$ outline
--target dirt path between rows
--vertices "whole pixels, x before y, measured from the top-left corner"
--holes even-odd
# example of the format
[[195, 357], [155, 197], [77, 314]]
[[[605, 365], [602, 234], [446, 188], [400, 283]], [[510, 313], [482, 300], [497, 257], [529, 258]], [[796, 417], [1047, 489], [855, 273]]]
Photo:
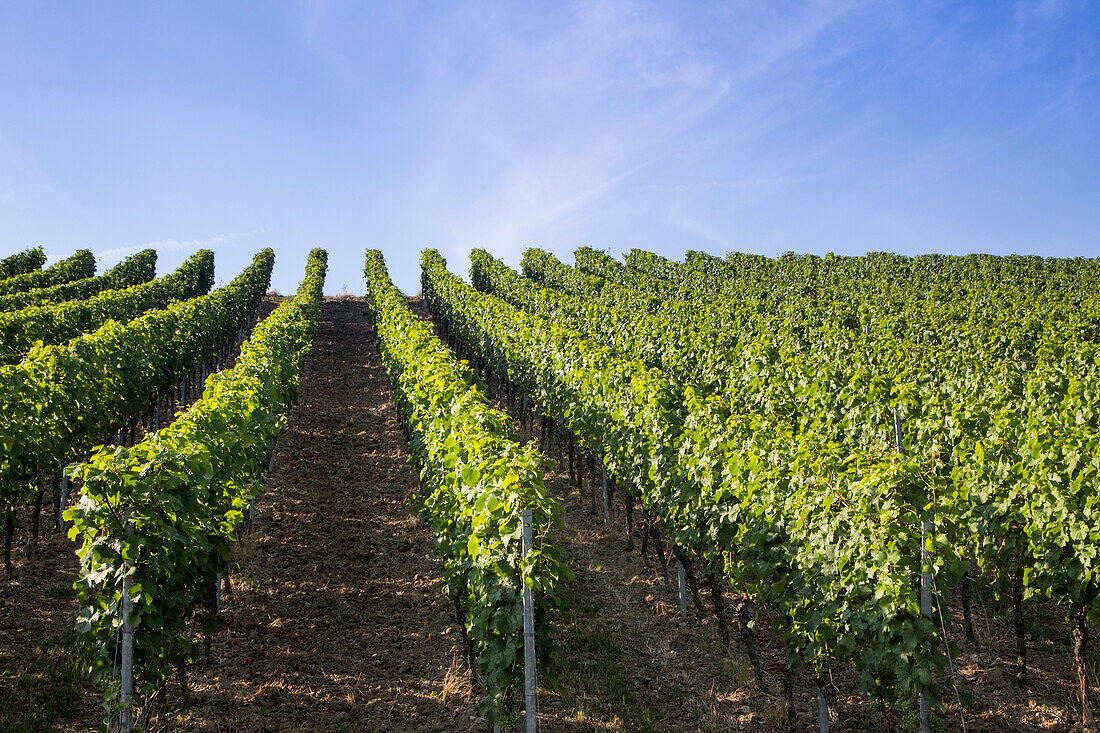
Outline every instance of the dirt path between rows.
[[416, 486], [416, 475], [406, 463], [401, 427], [394, 417], [393, 399], [362, 300], [336, 299], [325, 302], [312, 351], [304, 367], [299, 401], [277, 443], [274, 469], [267, 477], [253, 528], [238, 551], [233, 596], [224, 606], [213, 648], [213, 665], [192, 671], [194, 705], [175, 716], [176, 729], [254, 731], [382, 731], [483, 730], [474, 698], [469, 692], [461, 636], [441, 587], [442, 562], [433, 554], [430, 533], [405, 502]]

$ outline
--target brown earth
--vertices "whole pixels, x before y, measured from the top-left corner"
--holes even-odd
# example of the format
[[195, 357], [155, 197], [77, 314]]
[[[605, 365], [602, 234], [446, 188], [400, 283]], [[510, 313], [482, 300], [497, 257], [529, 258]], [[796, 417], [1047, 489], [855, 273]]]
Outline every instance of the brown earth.
[[[210, 662], [190, 670], [191, 704], [182, 706], [175, 681], [169, 688], [171, 729], [214, 731], [420, 731], [485, 730], [470, 687], [460, 633], [442, 590], [440, 560], [431, 553], [431, 536], [405, 501], [416, 486], [416, 476], [406, 462], [400, 425], [393, 416], [393, 398], [360, 300], [326, 299], [314, 347], [304, 369], [299, 403], [277, 444], [274, 470], [268, 475], [255, 522], [235, 553], [231, 598], [224, 598]], [[558, 535], [577, 574], [570, 601], [553, 634], [560, 648], [540, 670], [540, 721], [542, 731], [768, 731], [784, 729], [785, 709], [781, 692], [782, 644], [763, 616], [756, 631], [767, 690], [758, 689], [735, 629], [729, 652], [721, 650], [713, 612], [679, 614], [674, 568], [666, 577], [655, 555], [626, 550], [623, 504], [617, 503], [610, 525], [590, 509], [590, 481], [577, 489], [560, 459], [547, 474], [547, 484], [565, 506], [565, 530]], [[45, 538], [34, 558], [17, 545], [15, 579], [0, 582], [0, 702], [38, 709], [47, 722], [7, 730], [90, 730], [99, 721], [101, 694], [74, 677], [75, 653], [66, 638], [76, 606], [71, 587], [78, 566], [69, 541], [57, 533]], [[1032, 689], [1022, 691], [1011, 683], [1015, 649], [1005, 606], [988, 593], [979, 594], [974, 615], [980, 646], [963, 644], [957, 671], [977, 705], [965, 714], [967, 731], [1069, 731], [1079, 715], [1070, 663], [1069, 631], [1060, 610], [1041, 603], [1028, 604]], [[836, 667], [829, 687], [838, 702], [841, 730], [903, 730], [895, 714], [881, 712], [857, 691], [854, 671]], [[815, 691], [808, 675], [795, 674], [796, 713], [799, 730], [817, 730]], [[947, 731], [962, 730], [954, 703], [941, 714]], [[50, 527], [53, 512], [46, 507], [41, 523]]]

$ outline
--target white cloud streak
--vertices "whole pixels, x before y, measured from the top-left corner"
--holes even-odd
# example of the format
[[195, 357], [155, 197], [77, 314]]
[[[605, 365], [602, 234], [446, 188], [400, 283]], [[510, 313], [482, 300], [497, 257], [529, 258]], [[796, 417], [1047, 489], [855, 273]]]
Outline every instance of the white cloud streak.
[[[468, 250], [479, 245], [514, 263], [526, 245], [567, 252], [582, 242], [600, 247], [626, 241], [660, 250], [662, 236], [688, 246], [738, 246], [766, 234], [785, 244], [848, 235], [839, 208], [862, 213], [867, 201], [904, 210], [913, 196], [898, 196], [898, 187], [927, 188], [954, 170], [979, 167], [976, 155], [1012, 136], [1012, 124], [1034, 112], [1009, 103], [997, 109], [998, 96], [984, 93], [1016, 73], [1033, 49], [1030, 38], [1050, 43], [1080, 0], [1027, 0], [982, 13], [958, 11], [943, 4], [920, 8], [897, 0], [736, 0], [703, 6], [668, 5], [641, 0], [591, 0], [537, 7], [485, 0], [427, 7], [414, 4], [357, 15], [351, 2], [322, 0], [304, 5], [297, 31], [342, 88], [363, 97], [372, 116], [392, 71], [409, 79], [392, 114], [415, 114], [397, 180], [388, 181], [386, 195], [401, 205], [378, 209], [391, 238], [441, 249], [460, 273]], [[355, 43], [397, 51], [401, 61], [385, 67], [376, 56], [357, 58]], [[822, 232], [821, 223], [832, 221], [840, 234]], [[1079, 78], [1089, 79], [1091, 56]]]
[[171, 239], [151, 241], [141, 244], [103, 250], [94, 253], [98, 262], [115, 262], [146, 249], [153, 249], [160, 253], [178, 251], [196, 251], [200, 249], [216, 250], [257, 232], [232, 232], [215, 235], [204, 239], [181, 240]]
[[[444, 214], [439, 234], [444, 252], [461, 258], [474, 246], [485, 246], [510, 261], [552, 227], [578, 217], [612, 195], [623, 195], [649, 169], [692, 148], [707, 149], [705, 126], [716, 114], [731, 118], [736, 123], [721, 134], [738, 144], [756, 139], [767, 128], [766, 107], [786, 100], [764, 100], [740, 92], [789, 57], [803, 52], [822, 32], [862, 5], [853, 3], [814, 6], [791, 23], [789, 17], [768, 19], [768, 32], [753, 40], [754, 48], [732, 60], [710, 49], [673, 20], [642, 3], [610, 0], [573, 5], [565, 19], [537, 37], [486, 39], [491, 61], [442, 114], [447, 121], [418, 187], [424, 194], [423, 208]], [[459, 18], [446, 26], [473, 24], [468, 18]]]
[[[708, 59], [694, 52], [672, 24], [637, 4], [622, 2], [598, 2], [573, 7], [567, 18], [544, 37], [500, 40], [476, 81], [464, 89], [446, 115], [448, 122], [440, 134], [432, 164], [424, 175], [424, 188], [432, 193], [433, 207], [447, 210], [440, 233], [450, 254], [464, 254], [473, 246], [487, 246], [509, 259], [540, 230], [598, 201], [659, 155], [657, 149], [690, 126], [722, 100], [729, 87]], [[457, 191], [467, 191], [456, 206], [439, 206]], [[475, 177], [477, 186], [462, 187], [460, 180]]]

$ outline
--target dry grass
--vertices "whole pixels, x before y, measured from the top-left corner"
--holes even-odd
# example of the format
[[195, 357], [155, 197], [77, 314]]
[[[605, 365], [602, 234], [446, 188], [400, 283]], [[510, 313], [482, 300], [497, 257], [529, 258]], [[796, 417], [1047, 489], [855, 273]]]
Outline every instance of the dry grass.
[[451, 698], [457, 698], [461, 700], [469, 700], [473, 692], [470, 685], [468, 666], [460, 660], [459, 655], [453, 655], [451, 664], [444, 677], [440, 693], [440, 702], [445, 703]]

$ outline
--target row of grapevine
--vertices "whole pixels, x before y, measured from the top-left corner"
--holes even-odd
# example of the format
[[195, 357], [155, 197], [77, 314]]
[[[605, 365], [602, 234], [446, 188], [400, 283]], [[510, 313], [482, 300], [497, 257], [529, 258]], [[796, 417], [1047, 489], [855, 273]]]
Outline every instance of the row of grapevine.
[[46, 260], [44, 252], [40, 246], [8, 256], [0, 261], [0, 281], [41, 269]]
[[[380, 252], [370, 249], [366, 259], [367, 298], [378, 335], [380, 351], [406, 425], [410, 462], [420, 470], [421, 484], [418, 507], [435, 538], [435, 550], [444, 560], [447, 591], [456, 604], [483, 681], [482, 712], [492, 723], [497, 721], [523, 683], [523, 609], [521, 593], [525, 580], [536, 597], [535, 624], [543, 636], [562, 599], [562, 581], [570, 575], [561, 550], [554, 543], [550, 530], [560, 523], [561, 507], [548, 496], [542, 478], [546, 463], [535, 444], [517, 445], [508, 416], [492, 409], [474, 377], [435, 335], [429, 325], [410, 311], [402, 294], [392, 285]], [[521, 546], [521, 513], [530, 509], [535, 530], [534, 550], [524, 556]]]
[[87, 278], [93, 276], [95, 272], [95, 260], [90, 250], [78, 250], [74, 255], [53, 265], [49, 268], [42, 270], [33, 270], [24, 274], [14, 276], [0, 281], [0, 295], [4, 295], [36, 289]]
[[712, 331], [722, 329], [734, 340], [746, 331], [782, 329], [807, 333], [827, 323], [858, 332], [910, 337], [920, 334], [929, 337], [964, 326], [982, 338], [1004, 335], [1017, 339], [1100, 340], [1100, 294], [1094, 286], [1100, 274], [1091, 260], [1046, 260], [1020, 257], [998, 258], [971, 256], [950, 259], [942, 256], [910, 258], [876, 252], [862, 258], [787, 254], [776, 260], [738, 253], [726, 261], [690, 252], [702, 270], [633, 249], [627, 256], [629, 267], [595, 250], [580, 248], [576, 253], [579, 270], [565, 268], [572, 275], [564, 276], [556, 260], [534, 249], [524, 254], [525, 275], [588, 300], [593, 289], [577, 283], [578, 275], [615, 289], [614, 304], [628, 302], [630, 312], [696, 319]]
[[98, 328], [109, 321], [127, 322], [150, 310], [166, 308], [173, 301], [189, 299], [209, 292], [214, 280], [214, 257], [210, 250], [200, 250], [172, 273], [161, 278], [119, 290], [110, 290], [86, 299], [32, 306], [0, 314], [0, 363], [12, 363], [22, 359], [38, 341], [48, 345], [59, 344]]
[[[96, 673], [101, 679], [116, 673], [115, 643], [122, 627], [133, 631], [133, 673], [146, 695], [160, 688], [175, 665], [185, 664], [191, 654], [187, 625], [196, 607], [208, 603], [218, 574], [225, 565], [251, 499], [260, 493], [261, 476], [288, 409], [294, 402], [303, 362], [309, 350], [320, 311], [327, 256], [321, 249], [309, 255], [305, 276], [296, 296], [280, 304], [250, 335], [233, 367], [209, 376], [202, 397], [170, 424], [131, 447], [101, 447], [83, 464], [70, 466], [66, 471], [84, 484], [78, 505], [65, 513], [73, 525], [68, 536], [80, 542], [81, 571], [78, 586], [82, 607], [76, 629], [96, 649]], [[204, 314], [192, 310], [180, 327], [199, 328]], [[253, 269], [270, 270], [270, 250], [258, 257]], [[222, 318], [235, 311], [228, 303], [223, 303]], [[124, 619], [123, 607], [132, 609]]]
[[[126, 324], [110, 321], [94, 331], [59, 345], [37, 348], [19, 363], [0, 366], [0, 506], [8, 518], [8, 537], [13, 507], [32, 494], [40, 481], [71, 461], [82, 460], [93, 446], [105, 442], [106, 437], [149, 409], [158, 396], [171, 392], [183, 376], [212, 358], [246, 321], [268, 287], [274, 256], [272, 250], [265, 250], [231, 283], [204, 296], [171, 304], [167, 309], [154, 310]], [[201, 263], [212, 255], [208, 252], [191, 261]]]
[[862, 671], [861, 686], [869, 690], [884, 678], [904, 688], [935, 695], [933, 674], [946, 668], [946, 659], [933, 643], [937, 635], [933, 622], [920, 614], [919, 597], [911, 581], [920, 568], [920, 537], [907, 530], [919, 521], [929, 493], [918, 462], [888, 450], [837, 451], [837, 446], [812, 434], [792, 435], [781, 414], [731, 411], [721, 400], [707, 398], [552, 321], [518, 311], [493, 297], [475, 291], [446, 271], [438, 254], [428, 250], [422, 259], [424, 292], [438, 317], [484, 360], [535, 398], [542, 412], [568, 428], [584, 448], [600, 457], [617, 482], [661, 519], [680, 556], [697, 568], [722, 620], [721, 585], [730, 581], [776, 610], [792, 666], [805, 665], [818, 675], [831, 660], [853, 663]]
[[[850, 327], [899, 334], [919, 328], [950, 329], [965, 323], [980, 325], [985, 331], [1003, 333], [1023, 328], [1078, 339], [1096, 340], [1100, 335], [1100, 295], [1094, 285], [1100, 277], [1100, 267], [1095, 260], [1008, 256], [970, 255], [963, 257], [939, 255], [912, 258], [884, 253], [871, 253], [862, 257], [795, 255], [791, 252], [775, 260], [737, 253], [724, 260], [693, 252], [683, 264], [641, 250], [631, 250], [625, 257], [626, 267], [597, 252], [600, 265], [616, 275], [616, 282], [668, 299], [670, 284], [677, 299], [713, 306], [731, 304], [740, 309], [744, 301], [754, 301], [768, 318], [802, 316], [818, 322], [831, 319], [846, 321]], [[590, 263], [594, 258], [589, 250], [582, 261]]]
[[[917, 365], [907, 373], [876, 353], [854, 361], [846, 348], [828, 355], [840, 370], [844, 363], [868, 362], [905, 389], [907, 398], [926, 405], [922, 417], [933, 418], [941, 426], [954, 424], [955, 439], [967, 438], [1004, 443], [1003, 426], [995, 427], [974, 414], [948, 413], [940, 406], [938, 416], [928, 413], [930, 385], [920, 383], [920, 374], [935, 371], [941, 390], [940, 400], [973, 413], [1005, 411], [999, 419], [1020, 426], [1028, 418], [1032, 423], [1027, 429], [1051, 436], [1068, 437], [1062, 423], [1069, 422], [1087, 433], [1094, 428], [1091, 411], [1074, 404], [1081, 390], [1092, 389], [1095, 338], [1087, 329], [1054, 320], [1040, 332], [1002, 328], [990, 335], [984, 323], [971, 328], [963, 323], [937, 333], [933, 341], [920, 331], [929, 325], [918, 321], [909, 324], [909, 332], [873, 334], [870, 341], [878, 352], [907, 352], [906, 361]], [[994, 287], [1005, 285], [1017, 291], [1043, 293], [1053, 310], [1084, 311], [1095, 291], [1097, 261], [1048, 259], [1016, 256], [1003, 258], [987, 256], [906, 258], [883, 255], [876, 257], [844, 259], [859, 261], [859, 276], [868, 275], [875, 262], [888, 261], [892, 269], [901, 270], [925, 286], [934, 286], [936, 277], [950, 283], [983, 281]], [[977, 358], [966, 361], [965, 371], [945, 361], [958, 352]], [[633, 251], [627, 260], [653, 262], [657, 256], [639, 259]], [[1077, 481], [1084, 480], [1071, 467], [1066, 475]], [[1019, 435], [1014, 444], [1028, 443], [1027, 435]], [[937, 443], [936, 436], [926, 435], [927, 443]], [[962, 292], [955, 300], [965, 300], [970, 296]], [[837, 283], [838, 297], [846, 296]], [[1038, 395], [1048, 396], [1041, 406]], [[683, 268], [671, 274], [679, 278]], [[1022, 454], [1012, 460], [1027, 460]]]
[[808, 283], [814, 287], [831, 280], [852, 280], [883, 293], [897, 289], [940, 289], [957, 297], [970, 295], [979, 290], [1003, 290], [1015, 294], [1081, 292], [1083, 284], [1093, 281], [1100, 272], [1100, 263], [1086, 258], [1048, 258], [1018, 255], [1002, 256], [975, 254], [960, 256], [936, 254], [912, 257], [876, 251], [862, 256], [817, 255], [786, 253], [776, 259], [744, 253], [731, 253], [725, 259], [697, 251], [687, 251], [683, 264], [637, 250], [632, 250], [623, 259], [631, 268], [676, 281], [684, 277], [693, 278], [700, 276], [708, 278], [704, 288], [719, 290], [753, 281], [764, 283]]
[[[916, 324], [912, 330], [843, 338], [842, 332], [808, 350], [791, 349], [781, 368], [755, 374], [746, 367], [746, 389], [725, 392], [735, 409], [755, 409], [769, 401], [742, 399], [784, 393], [783, 410], [800, 417], [792, 424], [796, 432], [828, 433], [844, 428], [838, 439], [858, 445], [883, 430], [872, 421], [874, 406], [900, 402], [907, 427], [906, 447], [915, 454], [928, 484], [938, 522], [936, 541], [946, 558], [975, 558], [986, 572], [1013, 585], [1020, 679], [1027, 678], [1021, 608], [1025, 595], [1043, 595], [1064, 603], [1074, 617], [1075, 661], [1082, 684], [1087, 617], [1097, 614], [1096, 545], [1100, 532], [1095, 510], [1100, 453], [1096, 440], [1097, 348], [1087, 330], [1055, 321], [1036, 331], [998, 324], [960, 323], [931, 337]], [[1078, 270], [1066, 263], [1043, 263], [1047, 279], [1016, 277], [1008, 265], [990, 269], [1007, 283], [1023, 282], [1052, 297], [1052, 282], [1089, 282], [1091, 262], [1080, 262]], [[817, 353], [825, 356], [815, 360], [828, 378], [823, 381], [805, 370]], [[749, 355], [755, 352], [752, 342], [738, 343]], [[941, 578], [942, 588], [959, 576], [955, 573]], [[872, 379], [861, 386], [855, 377], [862, 372]], [[875, 382], [888, 388], [875, 398]], [[1066, 295], [1080, 305], [1077, 290]], [[828, 329], [817, 323], [819, 335]], [[771, 349], [767, 360], [776, 364]]]
[[605, 283], [604, 278], [590, 274], [575, 268], [566, 266], [546, 251], [536, 248], [529, 248], [524, 251], [521, 265], [524, 275], [546, 287], [565, 292], [586, 300], [590, 300], [598, 296]]
[[[786, 429], [797, 435], [813, 430], [838, 443], [840, 451], [849, 448], [885, 453], [893, 448], [894, 436], [888, 408], [897, 403], [890, 391], [893, 381], [872, 378], [877, 374], [897, 374], [900, 367], [912, 365], [911, 353], [880, 349], [881, 339], [873, 340], [842, 326], [824, 324], [815, 329], [791, 329], [789, 325], [758, 322], [755, 316], [712, 318], [699, 305], [674, 305], [652, 314], [635, 312], [635, 292], [607, 282], [598, 298], [584, 299], [551, 289], [543, 289], [482, 252], [473, 252], [471, 273], [475, 285], [525, 310], [549, 317], [609, 346], [623, 357], [639, 360], [664, 372], [676, 385], [692, 387], [702, 395], [723, 401], [733, 413], [762, 413], [783, 418]], [[543, 253], [537, 255], [529, 250], [524, 257], [525, 269], [541, 281], [541, 273], [571, 270]]]
[[[672, 378], [692, 384], [706, 392], [722, 390], [735, 370], [737, 345], [747, 332], [767, 331], [755, 328], [753, 317], [727, 317], [727, 313], [711, 314], [694, 304], [662, 304], [659, 308], [640, 299], [636, 291], [601, 281], [600, 293], [592, 295], [576, 287], [586, 277], [584, 273], [564, 265], [544, 251], [528, 249], [523, 256], [524, 280], [480, 249], [471, 253], [471, 275], [476, 288], [496, 294], [517, 307], [551, 318], [562, 318], [574, 329], [611, 345], [617, 351], [664, 371]], [[543, 289], [536, 285], [557, 285]]]
[[105, 291], [125, 288], [147, 282], [154, 278], [157, 256], [154, 250], [148, 248], [123, 261], [101, 276], [87, 278], [44, 288], [0, 296], [0, 311], [11, 311], [34, 305], [41, 305], [79, 299], [86, 299]]
[[684, 300], [694, 300], [694, 292], [689, 284], [684, 285], [659, 278], [650, 278], [630, 269], [607, 254], [588, 247], [580, 247], [575, 253], [578, 269], [593, 277], [597, 277], [605, 281], [625, 286], [629, 286], [641, 279], [646, 279], [643, 290], [651, 294], [665, 298], [674, 298]]

